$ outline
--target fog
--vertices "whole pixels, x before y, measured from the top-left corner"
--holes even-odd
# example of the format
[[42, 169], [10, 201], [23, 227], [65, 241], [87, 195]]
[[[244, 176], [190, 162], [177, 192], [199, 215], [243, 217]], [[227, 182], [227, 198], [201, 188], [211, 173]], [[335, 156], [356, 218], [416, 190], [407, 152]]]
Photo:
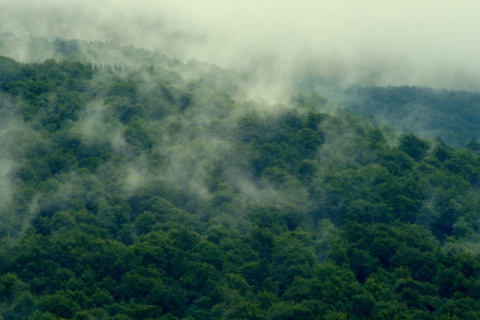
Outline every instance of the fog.
[[[11, 32], [20, 36], [31, 34], [49, 38], [56, 37], [107, 41], [123, 45], [133, 45], [153, 50], [159, 50], [183, 60], [196, 59], [228, 68], [258, 72], [260, 83], [284, 82], [296, 76], [307, 74], [341, 78], [348, 82], [381, 85], [419, 85], [455, 89], [480, 90], [480, 43], [478, 39], [480, 2], [471, 0], [449, 1], [393, 1], [365, 0], [316, 1], [310, 0], [288, 1], [259, 0], [255, 1], [211, 0], [198, 1], [190, 0], [177, 1], [169, 0], [151, 1], [77, 0], [67, 1], [3, 0], [0, 6], [0, 32]], [[282, 91], [282, 86], [274, 85], [277, 91]]]

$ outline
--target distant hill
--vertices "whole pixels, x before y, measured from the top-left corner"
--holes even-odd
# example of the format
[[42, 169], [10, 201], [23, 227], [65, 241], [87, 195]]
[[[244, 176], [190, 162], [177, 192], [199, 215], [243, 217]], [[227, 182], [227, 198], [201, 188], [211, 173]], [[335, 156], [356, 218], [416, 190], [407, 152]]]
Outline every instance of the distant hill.
[[476, 140], [480, 138], [480, 93], [476, 92], [441, 90], [428, 88], [403, 86], [399, 87], [362, 87], [358, 86], [347, 89], [345, 102], [355, 111], [364, 114], [380, 123], [385, 123], [396, 128], [401, 131], [411, 132], [417, 135], [427, 138], [439, 137], [447, 143], [457, 146], [466, 146], [471, 139]]
[[78, 61], [85, 63], [91, 62], [100, 66], [113, 66], [117, 65], [128, 66], [137, 66], [148, 65], [167, 66], [175, 64], [175, 60], [169, 58], [164, 54], [160, 52], [154, 52], [130, 46], [119, 46], [112, 43], [107, 43], [96, 41], [89, 41], [70, 39], [50, 39], [35, 37], [19, 37], [11, 33], [0, 34], [0, 54], [11, 57], [26, 62], [42, 62], [48, 59], [64, 60], [66, 59]]
[[347, 107], [353, 111], [364, 115], [379, 125], [386, 125], [401, 132], [410, 132], [427, 139], [439, 138], [449, 144], [459, 147], [465, 147], [470, 141], [480, 140], [480, 92], [459, 91], [410, 86], [390, 86], [386, 87], [372, 86], [363, 86], [359, 84], [346, 84], [340, 79], [327, 79], [319, 77], [301, 77], [296, 81], [303, 99], [312, 105], [325, 104], [325, 98], [340, 106]]

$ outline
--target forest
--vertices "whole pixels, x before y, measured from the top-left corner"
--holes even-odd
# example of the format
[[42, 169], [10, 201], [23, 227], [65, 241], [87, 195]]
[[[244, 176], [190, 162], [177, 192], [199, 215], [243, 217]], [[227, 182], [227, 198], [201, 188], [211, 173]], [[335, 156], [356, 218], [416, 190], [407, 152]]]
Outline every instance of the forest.
[[[480, 145], [477, 141], [480, 100], [478, 93], [411, 87], [351, 87], [348, 105], [322, 96], [310, 88], [299, 88], [288, 102], [271, 106], [263, 102], [238, 99], [249, 76], [194, 62], [186, 63], [133, 48], [117, 48], [111, 44], [54, 41], [52, 58], [34, 62], [20, 62], [4, 55], [0, 59], [0, 316], [4, 319], [333, 319], [480, 319]], [[90, 56], [104, 45], [108, 53], [123, 49], [124, 56], [142, 56], [138, 65], [121, 61], [109, 64], [84, 58], [79, 50], [90, 50]], [[394, 127], [393, 119], [407, 119], [415, 109], [408, 101], [423, 101], [421, 111], [436, 127]], [[471, 106], [456, 112], [461, 104]]]
[[327, 98], [348, 107], [355, 112], [366, 116], [377, 126], [392, 129], [402, 133], [414, 133], [422, 138], [431, 139], [440, 138], [450, 145], [457, 147], [466, 147], [470, 142], [474, 143], [480, 135], [478, 124], [480, 120], [480, 93], [476, 91], [462, 91], [413, 86], [377, 86], [353, 84], [349, 85], [342, 84], [341, 80], [316, 77], [302, 76], [297, 79], [297, 86], [302, 89], [296, 96], [305, 102], [318, 100], [320, 97]]

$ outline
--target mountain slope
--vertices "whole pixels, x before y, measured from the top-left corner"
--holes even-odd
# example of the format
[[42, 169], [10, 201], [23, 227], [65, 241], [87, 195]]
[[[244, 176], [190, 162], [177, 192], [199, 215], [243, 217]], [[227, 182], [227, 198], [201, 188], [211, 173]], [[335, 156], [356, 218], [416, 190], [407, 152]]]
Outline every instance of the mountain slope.
[[364, 115], [380, 126], [384, 125], [400, 132], [409, 132], [426, 139], [440, 138], [447, 143], [459, 147], [465, 147], [468, 143], [478, 141], [480, 134], [478, 124], [480, 120], [480, 92], [459, 91], [410, 86], [391, 86], [385, 87], [365, 86], [361, 84], [345, 84], [339, 79], [324, 79], [320, 77], [300, 77], [296, 81], [297, 87], [301, 89], [295, 98], [311, 104], [327, 99], [349, 108], [353, 111]]
[[233, 98], [232, 89], [213, 68], [189, 70], [188, 63], [174, 69], [164, 65], [106, 68], [71, 60], [21, 63], [6, 57], [0, 59], [1, 194], [0, 306], [4, 319], [98, 318], [103, 319], [312, 319], [321, 318], [358, 319], [407, 317], [449, 319], [479, 317], [480, 260], [476, 244], [478, 240], [480, 154], [475, 150], [455, 148], [441, 142], [424, 140], [412, 134], [402, 134], [393, 146], [387, 143], [386, 134], [362, 116], [352, 112], [322, 113], [323, 104], [298, 100], [290, 106], [270, 106], [255, 102], [240, 102]]

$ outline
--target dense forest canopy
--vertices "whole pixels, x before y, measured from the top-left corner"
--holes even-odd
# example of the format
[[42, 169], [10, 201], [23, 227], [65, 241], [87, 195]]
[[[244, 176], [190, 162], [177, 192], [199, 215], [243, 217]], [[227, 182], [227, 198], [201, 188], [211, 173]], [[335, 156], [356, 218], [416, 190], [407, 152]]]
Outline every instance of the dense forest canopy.
[[[35, 62], [21, 62], [5, 56], [0, 57], [0, 115], [0, 315], [5, 319], [475, 319], [480, 317], [479, 199], [480, 151], [474, 122], [478, 117], [478, 93], [433, 91], [425, 88], [352, 88], [351, 107], [342, 107], [310, 88], [300, 87], [288, 103], [273, 105], [239, 98], [251, 77], [197, 62], [184, 63], [157, 53], [100, 43], [36, 40], [35, 44], [49, 54]], [[409, 113], [408, 100], [425, 101], [424, 116], [436, 119], [434, 130], [440, 138], [425, 138], [421, 130], [395, 131], [379, 125], [367, 115], [398, 119]], [[445, 121], [459, 105], [470, 105], [467, 109]]]

